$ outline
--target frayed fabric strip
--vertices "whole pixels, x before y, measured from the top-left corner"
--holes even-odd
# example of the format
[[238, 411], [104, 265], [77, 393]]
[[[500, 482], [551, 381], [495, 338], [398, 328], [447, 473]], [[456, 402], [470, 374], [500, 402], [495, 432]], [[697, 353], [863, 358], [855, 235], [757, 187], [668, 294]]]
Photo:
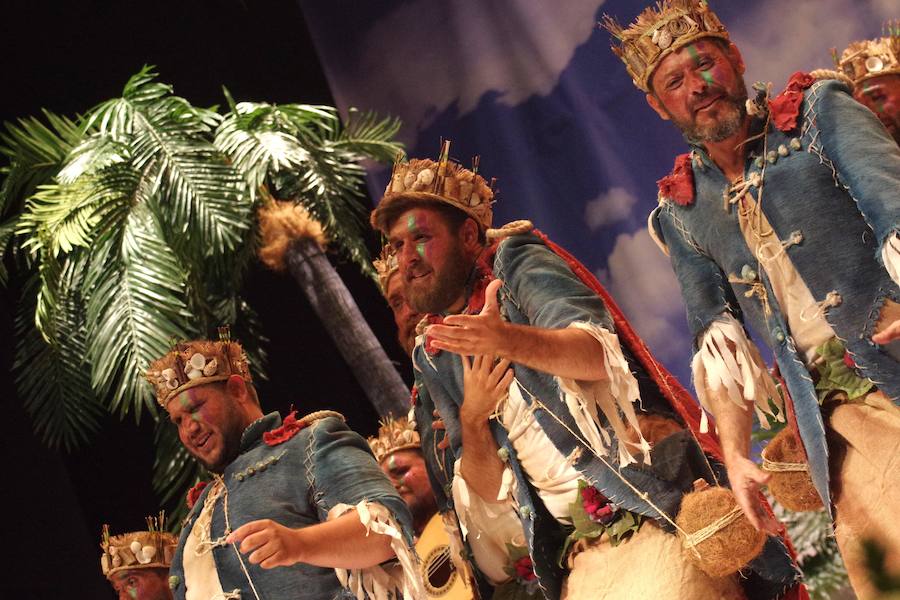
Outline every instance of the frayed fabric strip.
[[[515, 490], [515, 480], [511, 478], [509, 489], [501, 502], [487, 502], [476, 493], [472, 493], [460, 472], [460, 459], [454, 465], [454, 476], [452, 484], [453, 499], [459, 521], [459, 527], [462, 537], [468, 541], [478, 568], [492, 584], [501, 584], [509, 579], [506, 568], [510, 561], [507, 546], [512, 540], [523, 537], [522, 526], [514, 496]], [[505, 472], [512, 472], [507, 465]]]
[[447, 535], [451, 561], [459, 574], [467, 582], [474, 582], [475, 578], [470, 564], [465, 558], [467, 555], [458, 518], [453, 511], [441, 512], [441, 520], [445, 531]]
[[[692, 371], [699, 400], [704, 410], [711, 412], [711, 395], [724, 391], [729, 400], [745, 409], [747, 401], [752, 403], [762, 428], [769, 429], [768, 418], [783, 421], [783, 404], [779, 393], [757, 349], [747, 337], [741, 325], [729, 314], [724, 314], [712, 324], [702, 336], [698, 349], [692, 361]], [[780, 409], [777, 414], [772, 408], [772, 402]]]
[[401, 592], [403, 600], [413, 600], [425, 597], [424, 586], [421, 579], [418, 558], [405, 541], [400, 526], [388, 509], [380, 504], [363, 500], [356, 505], [338, 504], [329, 511], [327, 520], [333, 520], [355, 509], [368, 534], [374, 533], [391, 537], [391, 547], [398, 560], [400, 569], [389, 572], [380, 564], [364, 569], [334, 569], [341, 584], [352, 592], [358, 600], [393, 600], [398, 598]]
[[[627, 449], [630, 445], [639, 450], [645, 464], [650, 464], [650, 445], [641, 435], [633, 403], [641, 399], [637, 381], [630, 369], [616, 334], [596, 324], [585, 322], [572, 322], [569, 327], [587, 332], [602, 345], [606, 380], [588, 382], [562, 378], [557, 379], [564, 396], [563, 400], [579, 428], [581, 434], [597, 455], [607, 456], [610, 443], [609, 435], [600, 422], [598, 410], [603, 413], [619, 441], [618, 447], [619, 451], [618, 461], [621, 467], [637, 461]], [[635, 445], [629, 442], [628, 425], [638, 435], [638, 441]]]
[[900, 234], [895, 233], [890, 235], [883, 245], [882, 250], [882, 259], [886, 270], [894, 282], [900, 285]]

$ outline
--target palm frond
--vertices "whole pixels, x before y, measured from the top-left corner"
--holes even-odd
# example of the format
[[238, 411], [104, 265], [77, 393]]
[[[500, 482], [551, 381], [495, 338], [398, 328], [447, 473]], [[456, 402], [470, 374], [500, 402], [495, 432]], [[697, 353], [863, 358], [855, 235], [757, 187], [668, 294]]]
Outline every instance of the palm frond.
[[[88, 123], [97, 126], [100, 137], [108, 139], [107, 147], [117, 148], [116, 144], [128, 144], [132, 166], [146, 175], [149, 168], [155, 172], [153, 196], [158, 196], [166, 226], [174, 228], [181, 252], [201, 256], [229, 251], [238, 244], [246, 227], [251, 204], [242, 178], [210, 141], [211, 133], [221, 119], [214, 111], [191, 106], [185, 99], [171, 95], [172, 87], [155, 81], [156, 74], [151, 67], [145, 67], [126, 84], [122, 97], [106, 102], [90, 113]], [[107, 151], [89, 157], [95, 160], [109, 159], [111, 152]]]
[[0, 286], [7, 286], [9, 274], [5, 263], [3, 257], [13, 237], [18, 226], [18, 217], [14, 216], [5, 222], [0, 224]]
[[335, 147], [358, 156], [357, 160], [369, 159], [381, 162], [391, 162], [403, 155], [403, 145], [395, 140], [401, 126], [401, 121], [395, 117], [381, 117], [373, 111], [363, 112], [351, 108], [345, 125], [340, 135], [334, 142]]
[[130, 153], [127, 145], [114, 139], [114, 138], [97, 133], [86, 137], [79, 145], [72, 149], [66, 159], [65, 163], [56, 176], [56, 180], [62, 184], [71, 184], [83, 175], [95, 173], [111, 165], [127, 162], [130, 158]]
[[71, 251], [77, 247], [88, 247], [95, 239], [106, 231], [121, 227], [133, 206], [147, 202], [152, 192], [148, 187], [149, 178], [144, 178], [127, 163], [114, 163], [98, 172], [84, 174], [71, 183], [43, 185], [30, 199], [20, 220], [17, 234], [27, 239], [22, 246], [35, 251], [46, 245], [53, 256]]
[[346, 127], [342, 125], [336, 110], [331, 107], [296, 104], [276, 105], [261, 103], [232, 103], [233, 111], [225, 117], [216, 132], [216, 147], [229, 156], [235, 167], [244, 175], [252, 194], [264, 185], [272, 190], [275, 196], [300, 201], [322, 225], [326, 234], [340, 254], [354, 262], [367, 274], [373, 275], [364, 239], [367, 208], [362, 201], [365, 178], [364, 160], [393, 160], [402, 150], [400, 145], [392, 140], [399, 128], [398, 119], [380, 118], [376, 114], [353, 111]]
[[142, 377], [150, 362], [169, 351], [171, 338], [187, 339], [194, 334], [185, 302], [185, 268], [162, 238], [159, 224], [146, 205], [138, 205], [130, 212], [121, 232], [97, 240], [85, 284], [92, 292], [87, 304], [87, 322], [88, 334], [87, 355], [92, 368], [92, 385], [100, 396], [109, 399], [109, 410], [123, 415], [132, 410], [139, 421], [143, 406], [153, 410], [153, 393]]
[[3, 169], [5, 175], [0, 191], [0, 217], [7, 217], [19, 212], [27, 199], [38, 186], [50, 182], [72, 149], [80, 143], [85, 134], [86, 124], [78, 120], [72, 120], [45, 110], [43, 114], [47, 124], [34, 117], [19, 119], [17, 124], [5, 123], [5, 131], [0, 133], [0, 152], [9, 160], [9, 165]]
[[86, 441], [97, 431], [103, 410], [90, 385], [90, 369], [85, 361], [85, 349], [84, 306], [78, 290], [82, 269], [77, 260], [67, 260], [60, 268], [53, 305], [54, 309], [47, 318], [47, 329], [65, 334], [65, 340], [49, 344], [35, 326], [37, 290], [42, 284], [35, 274], [26, 281], [15, 321], [16, 353], [13, 368], [15, 375], [17, 391], [34, 423], [35, 432], [49, 447], [71, 449]]

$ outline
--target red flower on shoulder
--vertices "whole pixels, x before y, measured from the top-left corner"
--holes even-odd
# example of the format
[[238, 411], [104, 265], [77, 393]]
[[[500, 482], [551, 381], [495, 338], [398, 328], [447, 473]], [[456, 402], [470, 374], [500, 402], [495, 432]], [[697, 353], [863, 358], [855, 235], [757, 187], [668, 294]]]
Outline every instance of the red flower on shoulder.
[[513, 567], [516, 573], [516, 578], [524, 582], [530, 582], [536, 579], [532, 560], [529, 555], [526, 555], [514, 562]]
[[809, 74], [797, 71], [791, 76], [785, 90], [775, 98], [769, 101], [770, 116], [776, 128], [786, 133], [796, 128], [800, 110], [803, 100], [803, 91], [808, 88], [814, 83], [815, 79]]
[[694, 201], [694, 180], [690, 154], [686, 153], [676, 157], [673, 171], [668, 175], [657, 182], [659, 190], [660, 196], [665, 199], [669, 199], [682, 206], [688, 206]]
[[296, 417], [296, 411], [293, 411], [285, 417], [281, 426], [272, 430], [263, 433], [263, 442], [270, 446], [276, 446], [289, 440], [307, 426], [307, 423], [298, 421]]
[[[432, 346], [432, 338], [426, 334], [424, 345], [425, 352], [432, 356], [436, 355], [440, 350]], [[427, 315], [426, 320], [428, 325], [443, 324], [443, 317], [439, 315]]]
[[192, 509], [196, 503], [206, 486], [208, 482], [204, 481], [200, 481], [187, 492], [186, 499], [187, 508]]

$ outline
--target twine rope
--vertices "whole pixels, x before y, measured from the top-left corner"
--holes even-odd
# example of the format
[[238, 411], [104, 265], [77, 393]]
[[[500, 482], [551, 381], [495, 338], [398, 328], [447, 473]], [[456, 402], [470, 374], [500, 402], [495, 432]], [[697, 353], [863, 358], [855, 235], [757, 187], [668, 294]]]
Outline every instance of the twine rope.
[[763, 456], [762, 459], [762, 469], [766, 471], [775, 473], [794, 472], [808, 472], [808, 465], [805, 463], [796, 463], [772, 461]]
[[698, 530], [693, 533], [684, 535], [683, 542], [684, 547], [691, 549], [698, 557], [700, 555], [696, 547], [733, 523], [741, 517], [742, 513], [740, 506], [735, 506], [733, 509], [709, 525]]

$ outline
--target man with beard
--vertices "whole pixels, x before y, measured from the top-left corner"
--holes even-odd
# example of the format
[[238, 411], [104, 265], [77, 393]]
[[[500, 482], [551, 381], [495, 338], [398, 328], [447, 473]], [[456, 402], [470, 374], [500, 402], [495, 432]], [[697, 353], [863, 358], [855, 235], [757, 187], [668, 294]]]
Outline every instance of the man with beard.
[[[412, 514], [415, 534], [419, 535], [438, 510], [430, 485], [421, 449], [420, 437], [415, 428], [415, 422], [405, 417], [387, 419], [381, 426], [377, 436], [367, 439], [380, 466], [407, 504]], [[406, 300], [396, 258], [386, 245], [379, 259], [375, 260], [373, 265], [378, 276], [379, 286], [392, 311], [397, 329], [398, 342], [410, 357], [415, 345], [416, 327], [424, 315], [414, 310]]]
[[838, 58], [835, 52], [834, 58], [837, 68], [853, 82], [853, 97], [874, 112], [897, 143], [900, 144], [900, 22], [888, 23], [888, 36], [872, 40], [857, 41], [849, 45]]
[[397, 329], [397, 339], [406, 354], [411, 356], [415, 345], [416, 328], [424, 315], [412, 308], [406, 300], [401, 278], [396, 276], [398, 272], [398, 266], [396, 258], [390, 251], [389, 247], [385, 246], [379, 259], [374, 261], [374, 266], [378, 275], [380, 288], [392, 312]]
[[[771, 538], [762, 554], [747, 566], [745, 578], [707, 576], [687, 561], [677, 538], [669, 533], [682, 498], [696, 479], [716, 477], [686, 425], [699, 423], [699, 415], [687, 394], [649, 353], [620, 314], [572, 270], [585, 270], [524, 221], [491, 230], [493, 191], [481, 176], [449, 160], [449, 146], [445, 144], [439, 161], [417, 160], [396, 164], [384, 196], [371, 217], [372, 226], [384, 233], [397, 256], [407, 300], [415, 310], [429, 313], [413, 354], [416, 381], [414, 391], [415, 413], [439, 510], [456, 512], [478, 569], [493, 585], [513, 581], [524, 586], [532, 597], [579, 599], [639, 597], [738, 598], [742, 584], [758, 598], [780, 597], [796, 582], [797, 574], [780, 539]], [[436, 408], [442, 418], [450, 448], [440, 452], [431, 417]]]
[[759, 529], [774, 530], [774, 522], [759, 509], [757, 488], [770, 480], [749, 458], [753, 406], [763, 422], [779, 393], [742, 325], [747, 324], [770, 346], [789, 393], [787, 411], [791, 431], [798, 432], [807, 465], [799, 459], [768, 466], [771, 471], [809, 472], [812, 498], [817, 494], [836, 520], [836, 535], [855, 588], [861, 591], [864, 580], [857, 543], [867, 537], [879, 540], [895, 561], [900, 551], [900, 532], [893, 511], [900, 503], [900, 464], [894, 459], [900, 432], [900, 368], [897, 347], [900, 255], [900, 149], [871, 112], [853, 100], [845, 83], [795, 73], [782, 94], [770, 99], [765, 85], [754, 86], [758, 97], [745, 103], [742, 57], [715, 14], [700, 0], [668, 0], [645, 10], [627, 30], [608, 17], [605, 24], [617, 40], [613, 48], [655, 112], [681, 129], [692, 151], [677, 158], [673, 173], [659, 181], [659, 206], [650, 216], [650, 231], [670, 258], [682, 289], [695, 348], [692, 367], [700, 401], [715, 415], [731, 484], [746, 515]]
[[159, 518], [147, 517], [147, 531], [134, 532], [110, 536], [108, 525], [104, 525], [101, 542], [101, 570], [110, 582], [119, 600], [172, 600], [172, 594], [169, 588], [169, 570], [177, 542], [175, 535], [165, 531], [164, 515], [160, 514]]
[[[213, 474], [213, 482], [188, 494], [192, 510], [186, 519], [172, 565], [169, 583], [176, 599], [253, 598], [361, 599], [418, 598], [421, 590], [411, 544], [411, 521], [407, 507], [376, 464], [364, 440], [347, 428], [340, 414], [324, 410], [298, 419], [293, 412], [282, 421], [277, 412], [263, 415], [242, 347], [226, 335], [222, 341], [194, 341], [177, 344], [173, 350], [152, 364], [147, 374], [184, 447]], [[394, 581], [378, 564], [396, 555], [402, 565], [403, 581]]]

